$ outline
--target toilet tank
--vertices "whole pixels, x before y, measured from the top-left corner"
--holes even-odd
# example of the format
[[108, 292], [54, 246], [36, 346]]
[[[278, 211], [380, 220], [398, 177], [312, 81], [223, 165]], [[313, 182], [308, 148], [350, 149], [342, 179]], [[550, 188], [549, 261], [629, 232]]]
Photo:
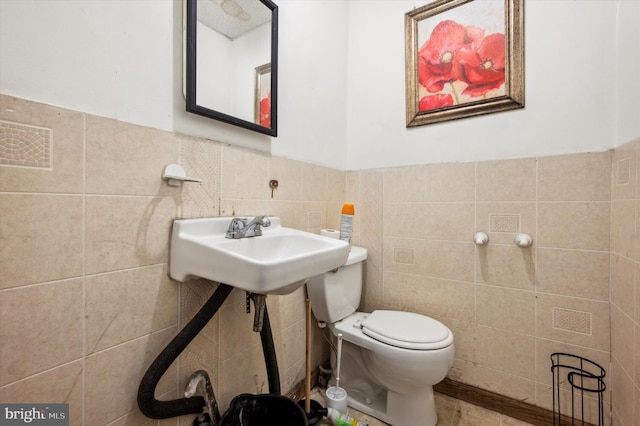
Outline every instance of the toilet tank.
[[346, 263], [335, 271], [325, 273], [311, 278], [307, 283], [307, 290], [314, 315], [318, 320], [331, 323], [339, 321], [356, 311], [360, 303], [363, 283], [363, 267], [364, 261], [367, 257], [367, 249], [360, 247], [352, 246]]

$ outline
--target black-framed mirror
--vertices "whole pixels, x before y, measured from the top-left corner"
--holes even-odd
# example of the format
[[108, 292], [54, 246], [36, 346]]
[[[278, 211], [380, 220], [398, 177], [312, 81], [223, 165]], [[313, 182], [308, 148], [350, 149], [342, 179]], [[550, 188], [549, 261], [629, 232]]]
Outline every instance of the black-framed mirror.
[[277, 136], [278, 7], [272, 0], [186, 0], [186, 111], [272, 136]]

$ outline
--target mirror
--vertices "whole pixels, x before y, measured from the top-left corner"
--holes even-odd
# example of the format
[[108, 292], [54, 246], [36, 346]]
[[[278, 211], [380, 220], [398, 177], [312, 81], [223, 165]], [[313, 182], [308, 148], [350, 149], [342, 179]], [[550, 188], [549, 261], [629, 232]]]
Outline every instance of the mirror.
[[276, 4], [269, 0], [186, 0], [186, 111], [273, 136], [277, 136], [277, 44], [278, 10]]

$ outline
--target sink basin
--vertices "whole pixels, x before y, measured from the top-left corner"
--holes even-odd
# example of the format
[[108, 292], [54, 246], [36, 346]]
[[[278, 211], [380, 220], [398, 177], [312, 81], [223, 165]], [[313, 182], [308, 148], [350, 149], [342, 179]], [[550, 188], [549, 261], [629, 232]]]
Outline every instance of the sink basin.
[[216, 217], [214, 218], [184, 219], [174, 221], [170, 251], [170, 276], [179, 281], [186, 281], [193, 278], [199, 277], [223, 283], [251, 292], [262, 294], [288, 294], [300, 287], [310, 278], [342, 266], [348, 259], [349, 245], [343, 241], [281, 226], [279, 217], [269, 217], [272, 226], [262, 228], [263, 236], [235, 239], [229, 239], [224, 236], [233, 217]]

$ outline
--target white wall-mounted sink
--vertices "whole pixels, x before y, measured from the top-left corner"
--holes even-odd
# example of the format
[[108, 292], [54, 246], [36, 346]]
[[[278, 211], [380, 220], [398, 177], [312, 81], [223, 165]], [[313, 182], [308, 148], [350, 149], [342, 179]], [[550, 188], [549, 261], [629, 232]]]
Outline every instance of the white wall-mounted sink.
[[216, 217], [212, 218], [186, 219], [174, 220], [170, 250], [170, 276], [179, 281], [186, 281], [193, 278], [199, 277], [223, 283], [251, 292], [263, 294], [288, 294], [300, 287], [310, 278], [341, 266], [347, 261], [349, 250], [348, 244], [343, 241], [281, 226], [279, 217], [270, 217], [271, 226], [262, 228], [263, 236], [235, 239], [225, 238], [232, 217]]

